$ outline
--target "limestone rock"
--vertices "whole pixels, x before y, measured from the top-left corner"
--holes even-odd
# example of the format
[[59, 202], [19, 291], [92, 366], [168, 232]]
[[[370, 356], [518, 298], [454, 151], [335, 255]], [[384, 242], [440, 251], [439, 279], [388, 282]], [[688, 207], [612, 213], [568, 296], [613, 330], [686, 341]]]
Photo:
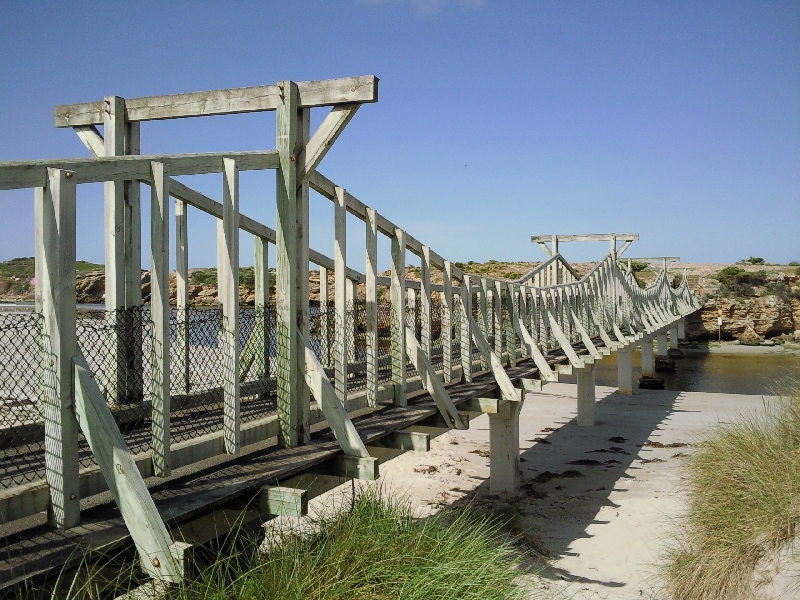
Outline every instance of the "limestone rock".
[[764, 340], [755, 330], [750, 324], [747, 324], [743, 332], [739, 336], [739, 340], [740, 344], [745, 345], [761, 345]]
[[[795, 325], [794, 304], [791, 305], [775, 295], [760, 297], [742, 299], [714, 298], [706, 300], [701, 310], [687, 317], [686, 332], [688, 339], [716, 339], [718, 335], [717, 319], [720, 311], [722, 312], [722, 338], [727, 339], [739, 338], [749, 326], [760, 336], [772, 336], [798, 329]], [[797, 303], [797, 311], [800, 312], [800, 301], [792, 300]], [[800, 320], [800, 314], [796, 316]]]

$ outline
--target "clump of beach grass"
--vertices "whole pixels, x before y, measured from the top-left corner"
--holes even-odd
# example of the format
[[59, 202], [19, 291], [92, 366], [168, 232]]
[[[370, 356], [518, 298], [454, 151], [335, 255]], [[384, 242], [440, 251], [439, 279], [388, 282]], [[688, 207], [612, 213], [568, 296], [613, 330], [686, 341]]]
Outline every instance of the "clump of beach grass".
[[688, 513], [679, 535], [668, 551], [662, 573], [668, 598], [684, 600], [705, 600], [758, 598], [756, 570], [782, 553], [792, 549], [800, 517], [800, 386], [796, 380], [777, 399], [765, 400], [764, 411], [742, 416], [732, 423], [718, 426], [687, 461], [684, 474], [689, 500]]
[[[503, 532], [503, 523], [467, 510], [445, 512], [422, 519], [415, 518], [410, 503], [401, 498], [387, 496], [378, 487], [364, 489], [353, 500], [317, 516], [304, 517], [294, 526], [278, 528], [265, 546], [263, 536], [241, 532], [236, 540], [227, 542], [195, 576], [154, 596], [186, 600], [260, 599], [281, 600], [429, 600], [512, 600], [532, 597], [519, 576], [527, 574], [518, 568], [517, 555]], [[80, 574], [61, 582], [59, 597], [73, 599], [94, 598], [120, 585], [119, 576], [113, 582], [92, 580], [90, 569], [82, 568]], [[121, 570], [131, 576], [130, 568]], [[131, 579], [127, 587], [135, 585]]]

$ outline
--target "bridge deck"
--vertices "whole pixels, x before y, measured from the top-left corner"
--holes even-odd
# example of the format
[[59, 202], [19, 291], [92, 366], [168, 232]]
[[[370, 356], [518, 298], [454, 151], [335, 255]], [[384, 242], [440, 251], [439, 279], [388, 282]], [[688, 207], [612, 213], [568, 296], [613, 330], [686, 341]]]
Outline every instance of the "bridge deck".
[[[312, 444], [291, 448], [277, 448], [271, 439], [245, 449], [242, 456], [197, 469], [162, 480], [152, 478], [150, 490], [159, 512], [170, 527], [175, 527], [238, 499], [251, 498], [265, 485], [272, 485], [322, 464], [341, 452], [329, 428], [324, 427], [312, 434]], [[115, 504], [109, 499], [103, 503], [83, 511], [81, 525], [65, 531], [54, 530], [40, 519], [0, 539], [4, 557], [0, 562], [0, 590], [25, 580], [45, 577], [77, 563], [84, 557], [81, 549], [104, 553], [124, 548], [133, 542]], [[408, 408], [396, 408], [385, 402], [370, 413], [352, 420], [362, 438], [368, 445], [391, 433], [411, 426], [439, 413], [435, 403], [426, 392], [409, 399]], [[489, 371], [474, 377], [473, 383], [458, 383], [447, 388], [456, 406], [472, 398], [492, 392], [498, 386]], [[508, 374], [512, 380], [535, 375], [538, 371], [529, 359], [523, 359], [516, 368], [508, 368]], [[566, 356], [560, 350], [547, 358], [551, 365], [568, 362]], [[587, 353], [582, 345], [575, 345], [579, 354]]]

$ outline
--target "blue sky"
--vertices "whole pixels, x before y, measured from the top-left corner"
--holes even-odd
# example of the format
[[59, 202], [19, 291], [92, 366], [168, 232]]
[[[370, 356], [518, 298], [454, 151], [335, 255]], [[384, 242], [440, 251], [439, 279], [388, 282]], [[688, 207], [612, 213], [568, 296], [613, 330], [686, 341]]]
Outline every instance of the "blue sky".
[[[380, 77], [380, 102], [363, 106], [318, 170], [451, 260], [539, 260], [545, 255], [529, 241], [532, 234], [638, 232], [642, 239], [628, 251], [632, 256], [679, 255], [685, 260], [730, 262], [753, 255], [781, 263], [800, 259], [800, 2], [494, 2], [490, 0], [341, 0], [298, 2], [7, 2], [0, 4], [0, 161], [87, 155], [74, 132], [53, 128], [52, 109], [57, 104], [96, 100], [111, 94], [129, 97], [370, 74]], [[274, 149], [274, 113], [143, 123], [142, 153]], [[32, 191], [0, 192], [0, 260], [33, 253]], [[80, 188], [78, 258], [102, 262], [102, 188], [98, 185]], [[273, 173], [242, 175], [242, 211], [271, 225], [275, 222]], [[190, 260], [193, 267], [214, 264], [214, 220], [193, 211], [190, 215]], [[333, 211], [329, 201], [313, 195], [311, 246], [331, 255]], [[356, 269], [363, 261], [363, 227], [352, 218], [347, 261]], [[561, 248], [567, 258], [578, 260], [603, 256], [608, 246], [571, 244]], [[220, 199], [219, 177], [205, 176], [186, 181]], [[252, 243], [242, 236], [242, 264], [252, 264]], [[388, 245], [381, 243], [381, 262], [386, 264]], [[325, 114], [317, 110], [312, 118], [317, 124]]]

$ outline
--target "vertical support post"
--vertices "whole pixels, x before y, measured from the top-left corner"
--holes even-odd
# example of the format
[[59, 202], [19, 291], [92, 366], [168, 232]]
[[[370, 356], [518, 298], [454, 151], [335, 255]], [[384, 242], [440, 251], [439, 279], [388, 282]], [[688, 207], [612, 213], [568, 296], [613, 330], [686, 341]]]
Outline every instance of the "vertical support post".
[[40, 402], [43, 412], [45, 428], [45, 475], [50, 488], [50, 503], [48, 507], [48, 520], [51, 525], [63, 529], [77, 525], [80, 520], [79, 491], [78, 426], [74, 413], [73, 394], [74, 383], [72, 362], [77, 348], [75, 325], [76, 321], [75, 263], [76, 241], [76, 178], [72, 172], [48, 168], [47, 186], [35, 189], [35, 264], [37, 309], [43, 316], [42, 361], [43, 375]]
[[420, 261], [421, 267], [420, 314], [421, 326], [421, 346], [423, 351], [430, 360], [431, 354], [432, 330], [431, 306], [432, 301], [430, 285], [430, 247], [422, 245], [422, 255]]
[[[309, 213], [309, 184], [305, 182], [296, 188], [296, 199], [297, 203], [296, 220], [297, 260], [297, 329], [305, 340], [310, 339], [309, 294], [309, 236], [308, 229], [310, 220]], [[310, 389], [304, 377], [298, 377], [297, 382], [297, 413], [298, 443], [309, 444], [311, 440], [310, 433]], [[294, 157], [301, 156], [309, 141], [310, 133], [310, 108], [298, 108], [296, 114], [298, 136], [295, 142]], [[299, 367], [305, 373], [305, 356], [303, 345], [298, 343], [299, 355], [297, 359]], [[295, 160], [294, 164], [296, 174], [301, 168], [301, 161]]]
[[328, 270], [325, 266], [319, 266], [320, 287], [319, 296], [320, 318], [320, 342], [322, 346], [322, 363], [325, 368], [330, 367], [331, 361], [330, 332], [329, 307]]
[[441, 304], [442, 308], [441, 317], [441, 329], [440, 336], [442, 341], [443, 363], [443, 380], [445, 384], [450, 384], [453, 380], [453, 308], [452, 277], [452, 264], [445, 260], [443, 266], [443, 291], [441, 297]]
[[269, 241], [258, 236], [254, 236], [254, 267], [256, 327], [251, 335], [255, 335], [255, 355], [256, 379], [269, 379], [270, 369], [269, 363], [270, 359], [269, 336], [270, 319], [269, 310], [270, 280], [268, 263]]
[[489, 414], [490, 436], [490, 492], [494, 494], [515, 492], [519, 487], [519, 417], [523, 402], [518, 401], [504, 403], [503, 410], [495, 414]]
[[298, 215], [297, 188], [297, 148], [301, 133], [298, 126], [299, 92], [296, 84], [290, 81], [278, 82], [280, 101], [276, 109], [276, 147], [279, 154], [279, 167], [276, 172], [277, 187], [276, 196], [277, 211], [276, 226], [277, 390], [277, 407], [280, 430], [279, 443], [285, 447], [298, 446], [299, 424], [301, 417], [299, 402], [304, 384], [299, 372], [299, 357], [301, 353], [296, 332], [300, 300], [297, 289], [299, 259], [298, 255], [297, 224]]
[[334, 205], [334, 225], [335, 229], [334, 250], [334, 291], [335, 313], [334, 352], [334, 387], [338, 398], [344, 405], [346, 401], [347, 387], [348, 339], [349, 335], [347, 329], [347, 292], [346, 265], [346, 198], [344, 189], [336, 187]]
[[680, 339], [685, 339], [685, 319], [682, 319], [678, 321], [677, 328], [677, 338]]
[[166, 477], [171, 474], [170, 461], [170, 358], [169, 354], [170, 334], [169, 273], [169, 177], [164, 163], [151, 162], [151, 305], [150, 309], [151, 327], [151, 419], [152, 457], [155, 476]]
[[577, 376], [577, 422], [578, 426], [594, 426], [595, 422], [595, 383], [596, 363], [587, 364], [582, 368], [576, 370]]
[[179, 378], [178, 387], [182, 393], [189, 393], [191, 385], [190, 350], [190, 322], [188, 296], [189, 292], [188, 241], [188, 230], [187, 205], [184, 201], [175, 199], [176, 263], [176, 322], [177, 328], [176, 345], [178, 349], [177, 354], [180, 358], [179, 362], [182, 366], [182, 372]]
[[678, 349], [679, 328], [677, 323], [671, 327], [669, 333], [669, 347], [672, 349]]
[[632, 354], [632, 348], [629, 344], [618, 349], [618, 385], [619, 393], [629, 395], [633, 393], [633, 377]]
[[[111, 331], [110, 350], [108, 355], [106, 400], [113, 405], [123, 404], [128, 401], [127, 354], [124, 339], [126, 321], [120, 311], [126, 307], [125, 260], [125, 205], [124, 190], [125, 186], [123, 181], [108, 181], [104, 183], [105, 283], [105, 306], [110, 321]], [[115, 96], [104, 98], [104, 134], [105, 156], [123, 156], [125, 149], [125, 99]]]
[[366, 282], [365, 288], [366, 332], [366, 390], [368, 406], [377, 407], [378, 373], [378, 317], [377, 294], [377, 241], [378, 237], [377, 222], [377, 212], [371, 208], [366, 208], [366, 266], [365, 270]]
[[391, 333], [392, 371], [392, 381], [394, 389], [394, 405], [403, 407], [407, 406], [405, 387], [406, 381], [406, 343], [405, 339], [406, 317], [405, 307], [406, 301], [405, 274], [405, 254], [406, 250], [405, 233], [402, 229], [395, 228], [391, 246], [391, 284], [390, 293], [392, 309]]
[[501, 282], [495, 280], [493, 288], [492, 308], [493, 318], [494, 344], [494, 350], [496, 355], [500, 360], [502, 364], [506, 364], [503, 360], [503, 336], [502, 303], [502, 290], [503, 286]]
[[460, 354], [462, 369], [462, 378], [465, 383], [472, 383], [472, 332], [471, 328], [472, 322], [472, 282], [471, 277], [467, 275], [463, 275], [461, 286], [461, 306], [462, 310], [460, 332], [461, 332], [460, 345]]
[[657, 352], [658, 356], [666, 356], [667, 354], [668, 342], [667, 337], [667, 333], [666, 328], [662, 330], [657, 333]]
[[652, 337], [644, 337], [641, 342], [641, 372], [643, 376], [648, 376], [652, 377], [654, 374], [654, 362], [653, 341]]
[[239, 361], [239, 176], [237, 162], [233, 159], [223, 158], [223, 211], [222, 230], [223, 234], [218, 251], [220, 259], [218, 270], [223, 313], [222, 324], [223, 336], [222, 353], [223, 393], [224, 397], [223, 430], [225, 449], [228, 454], [237, 455], [240, 451], [240, 384]]

